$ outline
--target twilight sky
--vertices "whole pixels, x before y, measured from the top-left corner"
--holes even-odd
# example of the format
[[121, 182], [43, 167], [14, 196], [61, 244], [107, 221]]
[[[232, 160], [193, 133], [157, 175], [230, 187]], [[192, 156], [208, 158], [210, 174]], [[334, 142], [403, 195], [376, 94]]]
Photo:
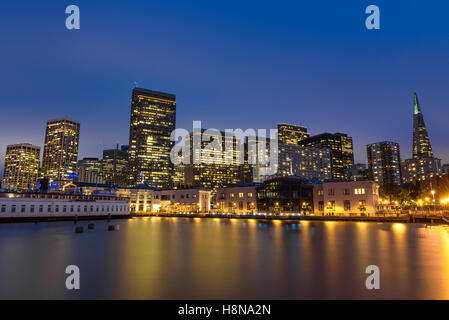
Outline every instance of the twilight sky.
[[[201, 120], [204, 127], [225, 128], [275, 128], [277, 123], [284, 122], [306, 126], [312, 134], [327, 132], [344, 132], [353, 137], [356, 162], [366, 162], [366, 144], [384, 140], [399, 142], [403, 159], [411, 156], [413, 92], [417, 90], [435, 155], [449, 164], [449, 22], [447, 18], [449, 3], [435, 0], [419, 1], [306, 1], [195, 0], [49, 1], [22, 1], [2, 0], [0, 7], [0, 169], [2, 173], [6, 144], [28, 142], [43, 146], [46, 119], [70, 117], [81, 122], [80, 157], [100, 157], [103, 149], [112, 147], [117, 143], [128, 143], [131, 89], [135, 80], [145, 88], [177, 94], [177, 126], [191, 130], [193, 120]], [[365, 7], [371, 4], [379, 5], [381, 14], [381, 30], [366, 30], [365, 25]], [[81, 13], [81, 30], [65, 29], [65, 7], [71, 4], [79, 5]]]

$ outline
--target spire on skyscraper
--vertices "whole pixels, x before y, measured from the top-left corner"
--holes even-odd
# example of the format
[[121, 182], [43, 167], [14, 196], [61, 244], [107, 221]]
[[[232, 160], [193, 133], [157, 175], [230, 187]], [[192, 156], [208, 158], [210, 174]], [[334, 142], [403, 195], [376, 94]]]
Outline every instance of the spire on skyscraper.
[[432, 158], [433, 154], [428, 134], [421, 109], [416, 92], [414, 92], [414, 102], [413, 125], [413, 159]]

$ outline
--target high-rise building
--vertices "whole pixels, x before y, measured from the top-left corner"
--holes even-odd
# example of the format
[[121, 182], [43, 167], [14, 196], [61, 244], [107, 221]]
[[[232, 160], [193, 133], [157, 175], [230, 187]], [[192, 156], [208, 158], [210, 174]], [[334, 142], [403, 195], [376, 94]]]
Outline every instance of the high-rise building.
[[29, 187], [33, 188], [38, 180], [38, 174], [40, 159], [40, 147], [32, 145], [28, 143], [22, 143], [20, 144], [8, 145], [6, 151], [3, 178], [3, 187], [6, 189], [21, 191], [25, 191], [29, 189]]
[[171, 179], [173, 168], [170, 158], [170, 152], [174, 144], [170, 139], [171, 133], [175, 128], [176, 116], [176, 95], [139, 88], [134, 88], [132, 92], [129, 151], [130, 185], [137, 185], [144, 182], [150, 187], [161, 188], [169, 188], [171, 183]]
[[78, 172], [78, 182], [92, 183], [103, 184], [104, 180], [101, 173], [101, 161], [97, 158], [84, 158], [78, 161], [78, 166], [77, 164]]
[[401, 165], [400, 148], [398, 143], [386, 141], [366, 145], [367, 149], [368, 166], [370, 179], [380, 184], [391, 183], [399, 185], [402, 183], [401, 170]]
[[59, 118], [61, 119], [48, 120], [47, 122], [42, 165], [42, 176], [54, 180], [65, 180], [74, 178], [76, 175], [76, 170], [78, 154], [80, 127], [80, 123], [71, 119], [65, 118]]
[[404, 183], [409, 183], [417, 181], [431, 179], [436, 176], [441, 176], [441, 160], [434, 157], [423, 115], [416, 92], [414, 93], [413, 114], [413, 159], [408, 159], [403, 162], [402, 170]]
[[299, 145], [299, 142], [309, 137], [309, 133], [307, 132], [307, 128], [300, 126], [291, 125], [287, 124], [278, 124], [277, 129], [278, 127], [278, 136], [279, 142], [280, 144], [291, 145]]
[[103, 150], [103, 158], [101, 162], [101, 170], [105, 183], [120, 186], [127, 186], [129, 178], [128, 173], [128, 152], [120, 150], [117, 145], [117, 149]]
[[291, 145], [282, 144], [278, 144], [278, 162], [275, 175], [266, 177], [267, 180], [275, 177], [292, 176], [303, 179], [308, 180], [323, 181], [332, 178], [331, 165], [331, 154], [329, 149], [318, 147], [308, 147], [290, 144]]
[[317, 135], [305, 139], [299, 142], [301, 146], [328, 148], [331, 153], [331, 164], [332, 178], [337, 179], [343, 179], [347, 177], [345, 172], [348, 168], [352, 167], [354, 163], [353, 148], [353, 142], [351, 137], [346, 134], [340, 133], [330, 134], [332, 133], [325, 133]]
[[200, 133], [191, 133], [189, 138], [191, 147], [190, 164], [181, 165], [184, 170], [184, 183], [186, 186], [211, 190], [214, 197], [217, 189], [242, 182], [243, 178], [243, 172], [245, 165], [238, 162], [238, 150], [237, 145], [238, 139], [234, 136], [232, 139], [233, 148], [231, 153], [226, 153], [226, 141], [224, 132], [219, 132], [221, 135], [221, 153], [213, 155], [215, 161], [212, 163], [206, 163], [203, 158], [201, 163], [194, 163], [194, 157], [200, 158], [198, 153], [203, 152], [201, 151], [215, 139], [214, 134], [217, 135], [217, 131], [211, 132], [205, 129], [201, 129], [202, 140], [201, 141], [201, 149], [197, 150], [193, 148], [194, 143], [193, 140], [194, 135]]
[[420, 106], [416, 92], [414, 94], [414, 102], [413, 125], [413, 159], [433, 158], [432, 148], [430, 142], [423, 115]]
[[449, 164], [444, 164], [442, 167], [442, 171], [444, 175], [448, 175], [449, 173]]
[[346, 179], [350, 181], [363, 181], [370, 180], [369, 174], [369, 170], [367, 168], [366, 164], [361, 163], [357, 163], [345, 170], [346, 174]]

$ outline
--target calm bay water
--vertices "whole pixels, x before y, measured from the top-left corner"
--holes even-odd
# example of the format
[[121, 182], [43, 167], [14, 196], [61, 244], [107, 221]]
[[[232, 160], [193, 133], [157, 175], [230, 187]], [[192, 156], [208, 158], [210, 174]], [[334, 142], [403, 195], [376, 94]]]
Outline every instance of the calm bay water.
[[[277, 221], [168, 218], [153, 217], [114, 221], [110, 224], [120, 224], [120, 231], [106, 231], [108, 222], [95, 220], [95, 230], [87, 230], [87, 222], [77, 222], [86, 228], [83, 234], [74, 234], [75, 224], [68, 222], [9, 224], [0, 224], [0, 299], [264, 299], [449, 299], [449, 228], [444, 226], [428, 226], [417, 224], [361, 223], [339, 222], [285, 222]], [[77, 265], [81, 272], [81, 290], [71, 292], [65, 288], [65, 267], [72, 264]], [[365, 267], [373, 264], [379, 266], [381, 273], [380, 290], [366, 290], [365, 285]]]

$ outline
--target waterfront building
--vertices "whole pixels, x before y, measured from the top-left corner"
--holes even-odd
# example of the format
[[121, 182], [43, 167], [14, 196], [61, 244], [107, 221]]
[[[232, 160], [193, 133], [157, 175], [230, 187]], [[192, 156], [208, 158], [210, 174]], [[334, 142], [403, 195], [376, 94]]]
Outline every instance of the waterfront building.
[[280, 177], [265, 181], [263, 185], [257, 187], [257, 208], [258, 212], [267, 213], [282, 213], [309, 214], [313, 213], [313, 186], [308, 184], [302, 179], [294, 177]]
[[70, 185], [66, 185], [64, 190], [82, 190], [83, 194], [88, 196], [106, 194], [112, 194], [122, 199], [125, 199], [129, 203], [131, 212], [138, 214], [177, 213], [185, 212], [200, 213], [206, 213], [210, 211], [211, 197], [211, 191], [198, 188], [182, 189], [170, 189], [164, 190], [150, 187], [147, 185], [139, 185], [132, 187], [128, 187], [116, 186], [108, 184], [97, 184], [74, 182]]
[[209, 190], [195, 189], [160, 190], [140, 185], [133, 188], [125, 188], [117, 190], [117, 194], [123, 197], [127, 197], [129, 200], [131, 212], [138, 214], [176, 213], [188, 212], [193, 213], [206, 213], [210, 211], [211, 193]]
[[345, 216], [356, 215], [362, 215], [366, 216], [375, 215], [378, 209], [379, 201], [379, 183], [372, 181], [339, 181], [337, 182], [326, 182], [315, 184], [313, 192], [315, 215], [341, 215]]
[[51, 180], [66, 180], [76, 178], [76, 169], [78, 154], [80, 127], [80, 122], [66, 118], [47, 120], [41, 174], [42, 176]]
[[436, 176], [441, 176], [442, 173], [441, 168], [441, 160], [434, 157], [429, 137], [422, 112], [416, 92], [414, 93], [413, 114], [413, 158], [404, 161], [402, 170], [404, 183], [414, 182], [418, 181], [431, 179]]
[[67, 219], [71, 218], [87, 216], [113, 216], [115, 215], [126, 216], [130, 214], [129, 205], [125, 199], [114, 196], [103, 196], [57, 193], [28, 193], [22, 194], [8, 193], [4, 193], [0, 195], [0, 219], [7, 218], [50, 218], [54, 219], [63, 218]]
[[37, 182], [40, 159], [40, 147], [27, 143], [19, 143], [21, 144], [8, 145], [6, 151], [3, 178], [3, 188], [11, 190], [24, 191], [34, 188]]
[[337, 179], [344, 179], [346, 175], [345, 171], [349, 168], [353, 166], [354, 162], [353, 149], [353, 142], [351, 137], [346, 134], [340, 133], [331, 134], [329, 133], [325, 133], [310, 137], [299, 142], [301, 146], [326, 148], [330, 150], [331, 154], [331, 164], [332, 178]]
[[170, 152], [174, 144], [170, 139], [171, 133], [175, 128], [176, 118], [176, 95], [139, 88], [134, 88], [132, 92], [131, 112], [129, 146], [129, 151], [130, 185], [134, 186], [144, 182], [150, 186], [156, 188], [169, 188], [171, 184], [171, 179], [173, 168], [170, 158]]
[[128, 186], [129, 181], [128, 168], [128, 154], [126, 151], [120, 150], [117, 145], [117, 149], [103, 150], [103, 158], [101, 161], [101, 170], [102, 176], [106, 184], [110, 184], [122, 186]]
[[81, 182], [94, 183], [104, 183], [104, 180], [101, 174], [101, 161], [97, 158], [84, 158], [81, 160], [79, 160], [77, 165], [78, 177], [77, 181]]
[[367, 145], [367, 153], [369, 173], [369, 178], [374, 181], [380, 184], [391, 183], [399, 185], [402, 184], [401, 167], [400, 147], [398, 143], [388, 141], [384, 141]]
[[299, 145], [300, 141], [301, 141], [309, 137], [310, 135], [307, 131], [306, 127], [292, 125], [286, 124], [282, 123], [284, 124], [279, 124], [277, 125], [278, 131], [278, 136], [279, 142], [280, 144], [289, 145]]
[[222, 213], [236, 213], [238, 214], [253, 213], [257, 212], [257, 195], [256, 184], [247, 184], [249, 185], [241, 184], [243, 185], [232, 186], [224, 188], [218, 188], [216, 196], [216, 211]]

